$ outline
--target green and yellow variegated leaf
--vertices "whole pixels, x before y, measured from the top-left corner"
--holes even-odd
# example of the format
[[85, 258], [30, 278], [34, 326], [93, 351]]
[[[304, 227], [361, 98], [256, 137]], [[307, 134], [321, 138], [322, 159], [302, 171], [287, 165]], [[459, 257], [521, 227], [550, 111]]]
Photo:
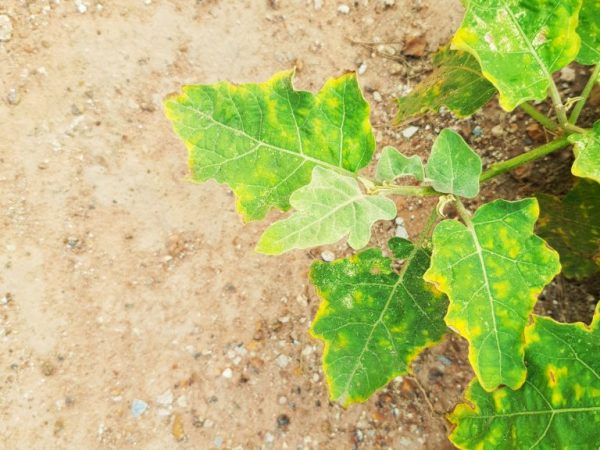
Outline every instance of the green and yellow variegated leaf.
[[545, 99], [552, 82], [552, 74], [574, 60], [580, 50], [580, 38], [576, 32], [581, 0], [467, 0], [464, 20], [453, 40], [454, 47], [471, 53], [479, 62], [485, 77], [494, 84], [500, 94], [500, 104], [506, 110], [511, 111], [525, 101]]
[[445, 319], [447, 324], [469, 341], [469, 359], [477, 377], [484, 389], [490, 391], [503, 384], [515, 390], [525, 382], [526, 368], [523, 361], [524, 347], [524, 331], [530, 314], [541, 290], [560, 270], [558, 254], [547, 247], [544, 241], [532, 233], [539, 211], [536, 199], [526, 199], [514, 202], [498, 200], [480, 207], [467, 226], [455, 220], [445, 220], [436, 227], [433, 237], [433, 251], [431, 267], [425, 274], [425, 279], [433, 283], [450, 298], [450, 306]]
[[334, 243], [348, 235], [348, 244], [356, 250], [368, 244], [373, 223], [379, 220], [392, 220], [396, 215], [396, 204], [385, 196], [363, 194], [357, 180], [317, 166], [314, 168], [311, 183], [292, 193], [290, 200], [291, 206], [297, 210], [288, 218], [277, 222], [270, 226], [262, 236], [256, 248], [258, 252], [274, 255], [294, 249], [301, 249]]
[[238, 210], [245, 220], [262, 219], [271, 208], [289, 209], [289, 198], [292, 192], [309, 183], [313, 167], [320, 166], [351, 175], [369, 163], [374, 149], [374, 139], [369, 121], [369, 107], [361, 93], [354, 74], [348, 74], [329, 80], [318, 94], [294, 90], [292, 85], [293, 71], [279, 73], [266, 83], [236, 85], [224, 82], [213, 85], [196, 85], [184, 87], [182, 93], [168, 98], [165, 103], [166, 114], [177, 133], [189, 149], [189, 162], [194, 181], [204, 181], [212, 178], [229, 185], [236, 195]]
[[346, 405], [367, 400], [376, 390], [384, 386], [395, 377], [409, 372], [411, 363], [421, 351], [440, 341], [446, 330], [443, 319], [447, 304], [445, 297], [423, 281], [422, 276], [429, 264], [429, 253], [405, 240], [395, 238], [389, 242], [395, 256], [406, 260], [398, 273], [393, 269], [392, 259], [383, 256], [380, 249], [368, 249], [354, 256], [329, 263], [318, 262], [313, 265], [310, 276], [322, 301], [311, 328], [312, 335], [324, 341], [325, 345], [323, 363], [331, 398]]
[[436, 112], [444, 105], [458, 117], [462, 118], [470, 116], [486, 104], [495, 95], [496, 90], [490, 82], [483, 77], [478, 61], [467, 52], [446, 49], [442, 49], [433, 56], [434, 69], [432, 74], [423, 81], [412, 91], [407, 95], [398, 99], [398, 110], [397, 121], [402, 122], [419, 115], [430, 112]]
[[392, 182], [398, 178], [405, 176], [411, 176], [419, 181], [423, 181], [424, 177], [424, 168], [420, 157], [415, 155], [410, 157], [405, 156], [396, 149], [392, 147], [384, 147], [382, 154], [376, 169], [376, 179], [381, 182], [386, 181]]
[[574, 144], [574, 153], [576, 158], [572, 168], [572, 173], [576, 176], [591, 179], [600, 183], [600, 122], [596, 122], [592, 130], [585, 133], [577, 134], [573, 134], [569, 136], [570, 142]]
[[479, 181], [482, 170], [481, 158], [474, 152], [459, 134], [449, 129], [444, 129], [435, 141], [426, 167], [427, 180], [432, 183], [432, 187], [438, 192], [447, 193], [469, 198], [475, 197], [479, 192]]
[[600, 309], [597, 309], [592, 325], [588, 327], [581, 323], [560, 324], [549, 318], [534, 316], [534, 323], [526, 329], [526, 343], [525, 359], [528, 370], [527, 380], [521, 389], [514, 391], [505, 387], [487, 393], [476, 380], [471, 383], [464, 396], [468, 404], [459, 404], [449, 418], [456, 426], [449, 438], [460, 449], [504, 450], [525, 449], [551, 449], [596, 450], [600, 444], [600, 344]]
[[581, 38], [581, 48], [576, 62], [587, 65], [591, 65], [600, 63], [600, 0], [583, 0], [582, 7], [579, 18], [579, 24], [577, 31]]
[[600, 271], [600, 184], [589, 180], [580, 179], [571, 191], [562, 199], [556, 196], [541, 194], [537, 196], [540, 206], [541, 214], [537, 226], [539, 235], [543, 238], [555, 249], [559, 252], [562, 268], [562, 274], [569, 278], [584, 279], [589, 277]]

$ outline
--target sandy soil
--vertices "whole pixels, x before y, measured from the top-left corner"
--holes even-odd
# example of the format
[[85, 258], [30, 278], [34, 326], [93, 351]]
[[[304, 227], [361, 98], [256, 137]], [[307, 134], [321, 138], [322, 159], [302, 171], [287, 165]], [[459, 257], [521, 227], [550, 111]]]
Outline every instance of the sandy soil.
[[[1, 0], [0, 13], [11, 17], [12, 38], [0, 44], [0, 298], [0, 447], [4, 449], [256, 449], [447, 448], [443, 415], [458, 398], [470, 374], [464, 360], [464, 345], [454, 337], [421, 358], [414, 369], [436, 412], [431, 412], [418, 385], [407, 378], [397, 380], [365, 404], [345, 409], [329, 403], [320, 368], [321, 345], [306, 334], [318, 302], [307, 284], [306, 272], [316, 252], [297, 252], [281, 258], [267, 258], [252, 251], [264, 224], [243, 225], [235, 212], [231, 192], [213, 183], [198, 186], [187, 182], [186, 151], [176, 139], [161, 111], [161, 98], [187, 83], [263, 81], [276, 71], [298, 66], [297, 87], [316, 91], [328, 77], [366, 65], [360, 80], [374, 106], [373, 118], [379, 143], [411, 146], [390, 123], [394, 108], [389, 100], [414, 82], [415, 71], [423, 75], [425, 58], [388, 58], [407, 42], [420, 43], [425, 56], [447, 40], [459, 22], [462, 12], [458, 0], [351, 1], [348, 15], [337, 11], [341, 2], [326, 0], [318, 11], [311, 0], [213, 0]], [[416, 231], [423, 217], [416, 205], [406, 204], [405, 217], [409, 233]], [[350, 41], [396, 44], [370, 49]], [[377, 240], [391, 231], [392, 224], [381, 224]], [[423, 150], [433, 136], [423, 128]], [[339, 246], [332, 249], [338, 256], [348, 250]]]

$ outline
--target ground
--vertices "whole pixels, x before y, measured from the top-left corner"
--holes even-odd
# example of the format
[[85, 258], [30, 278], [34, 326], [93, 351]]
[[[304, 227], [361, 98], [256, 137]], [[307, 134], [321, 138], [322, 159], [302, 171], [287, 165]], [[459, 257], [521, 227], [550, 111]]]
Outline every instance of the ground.
[[[161, 100], [185, 83], [261, 82], [277, 71], [296, 66], [296, 87], [316, 91], [328, 77], [360, 68], [360, 82], [370, 103], [378, 143], [425, 155], [440, 126], [454, 125], [480, 149], [486, 163], [508, 156], [493, 145], [510, 143], [507, 154], [517, 154], [523, 146], [522, 129], [529, 124], [522, 116], [506, 116], [493, 103], [487, 109], [489, 119], [454, 120], [447, 114], [437, 121], [418, 120], [419, 131], [409, 142], [392, 123], [395, 97], [412, 86], [430, 69], [428, 56], [451, 37], [463, 14], [459, 0], [361, 0], [356, 2], [261, 0], [6, 0], [0, 3], [0, 14], [10, 17], [12, 35], [0, 43], [0, 300], [0, 447], [4, 449], [314, 449], [448, 449], [444, 416], [459, 399], [470, 376], [463, 341], [455, 336], [418, 358], [413, 377], [398, 378], [368, 402], [345, 409], [329, 401], [320, 366], [321, 345], [306, 333], [319, 302], [306, 279], [308, 267], [323, 249], [270, 258], [252, 252], [264, 224], [243, 224], [235, 212], [231, 192], [213, 182], [197, 185], [189, 183], [185, 149], [172, 132], [162, 112]], [[514, 198], [523, 179], [529, 182], [523, 193], [530, 193], [539, 178], [526, 171], [493, 184], [483, 193], [488, 197], [504, 193]], [[401, 201], [402, 215], [412, 236], [429, 213], [422, 203]], [[393, 223], [379, 224], [374, 242], [383, 242], [393, 231]], [[344, 245], [329, 247], [338, 257], [349, 252]], [[533, 129], [527, 146], [546, 137]], [[492, 127], [500, 123], [504, 132], [492, 134]], [[589, 301], [578, 318], [586, 319]], [[559, 152], [555, 161], [571, 157]]]

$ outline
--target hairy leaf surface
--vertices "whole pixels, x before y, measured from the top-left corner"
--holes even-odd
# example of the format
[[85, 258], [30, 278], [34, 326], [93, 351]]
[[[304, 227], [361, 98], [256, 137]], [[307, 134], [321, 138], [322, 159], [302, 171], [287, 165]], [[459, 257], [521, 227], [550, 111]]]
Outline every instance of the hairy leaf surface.
[[552, 81], [552, 73], [560, 69], [574, 60], [580, 50], [580, 39], [576, 31], [581, 0], [465, 0], [466, 11], [463, 23], [453, 39], [453, 44], [456, 48], [471, 53], [480, 63], [484, 76], [493, 83], [500, 93], [500, 104], [506, 110], [511, 111], [520, 104], [528, 100], [544, 100]]
[[579, 24], [577, 31], [581, 38], [581, 48], [576, 62], [587, 65], [591, 65], [600, 63], [600, 0], [583, 0], [582, 7], [579, 18]]
[[382, 154], [377, 166], [376, 173], [376, 179], [381, 182], [386, 181], [392, 182], [398, 178], [405, 176], [412, 176], [419, 181], [423, 181], [424, 177], [424, 169], [420, 157], [415, 155], [410, 157], [405, 156], [393, 147], [384, 147]]
[[434, 55], [433, 60], [434, 68], [433, 73], [419, 84], [415, 89], [405, 96], [397, 99], [398, 109], [397, 122], [403, 122], [413, 117], [429, 112], [437, 112], [442, 106], [446, 106], [459, 118], [468, 117], [477, 111], [489, 101], [496, 94], [496, 89], [482, 74], [478, 61], [467, 52], [446, 49], [442, 49]]
[[436, 191], [469, 198], [475, 197], [479, 192], [479, 181], [482, 170], [481, 158], [474, 152], [459, 134], [449, 129], [444, 129], [434, 143], [426, 168], [427, 177]]
[[329, 80], [316, 96], [308, 92], [294, 90], [292, 85], [293, 71], [279, 73], [266, 83], [236, 85], [224, 82], [213, 85], [197, 85], [184, 87], [181, 94], [167, 99], [165, 103], [166, 113], [177, 133], [189, 149], [189, 162], [194, 181], [204, 181], [213, 178], [222, 183], [227, 183], [236, 194], [238, 210], [245, 220], [261, 219], [273, 207], [283, 210], [289, 209], [289, 197], [296, 189], [309, 183], [313, 167], [320, 166], [351, 175], [369, 163], [374, 149], [374, 139], [369, 121], [369, 107], [361, 93], [354, 74], [348, 74]]
[[537, 196], [540, 205], [541, 215], [537, 225], [539, 235], [543, 238], [555, 249], [559, 252], [562, 266], [562, 272], [567, 278], [585, 279], [600, 271], [600, 184], [589, 180], [581, 179], [564, 198], [543, 194]]
[[570, 135], [569, 139], [574, 145], [574, 153], [576, 157], [575, 161], [572, 167], [572, 173], [579, 177], [588, 178], [600, 183], [600, 122], [596, 122], [592, 130], [585, 133]]
[[475, 379], [466, 390], [465, 398], [469, 404], [459, 404], [449, 418], [457, 426], [449, 437], [455, 445], [463, 449], [487, 449], [502, 450], [527, 449], [597, 449], [600, 439], [600, 340], [600, 308], [597, 308], [592, 325], [588, 327], [581, 323], [561, 324], [550, 318], [534, 316], [534, 323], [526, 329], [526, 346], [525, 359], [528, 369], [527, 379], [522, 388], [516, 391], [503, 387], [491, 393], [485, 391]]
[[334, 243], [346, 236], [351, 247], [358, 250], [368, 244], [373, 223], [379, 220], [392, 220], [396, 215], [396, 207], [394, 201], [382, 196], [370, 196], [363, 193], [358, 183], [354, 178], [341, 175], [336, 172], [318, 167], [314, 168], [311, 182], [293, 193], [290, 199], [291, 205], [297, 210], [288, 218], [272, 224], [262, 236], [257, 246], [257, 251], [267, 254], [279, 254], [294, 249], [300, 249]]
[[445, 319], [447, 324], [469, 341], [469, 359], [480, 383], [484, 389], [490, 391], [503, 384], [515, 390], [525, 381], [526, 370], [523, 360], [523, 334], [530, 314], [541, 290], [560, 270], [558, 254], [547, 247], [544, 241], [532, 232], [539, 213], [538, 203], [534, 198], [514, 202], [497, 200], [481, 207], [473, 216], [472, 223], [466, 226], [455, 220], [445, 220], [436, 227], [433, 237], [433, 251], [431, 267], [425, 274], [425, 279], [433, 283], [450, 298], [450, 306]]
[[383, 256], [380, 249], [368, 249], [354, 256], [329, 263], [316, 262], [311, 269], [310, 277], [323, 301], [312, 324], [311, 333], [325, 342], [323, 363], [331, 398], [345, 405], [366, 400], [378, 389], [384, 386], [396, 376], [408, 373], [410, 364], [422, 350], [440, 341], [446, 330], [443, 318], [448, 303], [444, 296], [422, 280], [422, 276], [429, 264], [429, 252], [396, 237], [389, 242], [395, 256], [406, 260], [399, 273], [393, 270], [391, 259]]

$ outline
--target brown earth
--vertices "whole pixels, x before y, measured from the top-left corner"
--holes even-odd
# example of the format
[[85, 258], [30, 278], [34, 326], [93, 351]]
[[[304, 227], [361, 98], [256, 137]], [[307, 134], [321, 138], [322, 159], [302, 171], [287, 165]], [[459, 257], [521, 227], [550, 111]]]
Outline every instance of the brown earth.
[[[354, 448], [449, 449], [443, 416], [459, 398], [470, 376], [462, 340], [452, 337], [420, 358], [415, 367], [415, 378], [399, 378], [365, 404], [344, 409], [328, 401], [320, 365], [321, 346], [306, 333], [318, 303], [305, 278], [310, 263], [321, 251], [297, 252], [275, 259], [254, 254], [253, 247], [265, 224], [243, 225], [235, 212], [231, 192], [213, 182], [198, 186], [187, 182], [186, 154], [162, 114], [161, 99], [185, 83], [209, 83], [224, 79], [239, 82], [263, 81], [276, 71], [296, 66], [298, 88], [317, 90], [328, 77], [366, 65], [360, 81], [373, 108], [373, 120], [379, 144], [392, 143], [407, 151], [426, 153], [438, 127], [451, 124], [470, 136], [477, 125], [484, 131], [480, 148], [487, 163], [507, 156], [492, 150], [494, 141], [513, 142], [528, 122], [502, 115], [495, 104], [487, 108], [491, 118], [520, 123], [513, 136], [490, 136], [491, 123], [477, 117], [456, 123], [447, 115], [436, 122], [418, 121], [420, 130], [410, 143], [391, 124], [394, 108], [390, 100], [414, 84], [429, 68], [426, 56], [446, 42], [458, 25], [462, 11], [458, 0], [348, 1], [349, 14], [337, 10], [343, 2], [297, 0], [120, 0], [3, 0], [0, 11], [12, 19], [12, 38], [0, 44], [0, 266], [0, 447], [4, 449], [259, 449], [349, 449]], [[409, 234], [415, 233], [428, 212], [419, 202], [401, 202]], [[486, 195], [506, 192], [515, 195], [515, 182], [533, 176], [528, 172], [519, 180], [507, 177], [487, 190]], [[393, 232], [390, 224], [380, 224], [375, 240], [378, 244]], [[131, 407], [146, 402], [147, 410], [135, 418]], [[343, 246], [331, 247], [337, 257], [349, 251]], [[521, 142], [508, 152], [520, 152]]]

